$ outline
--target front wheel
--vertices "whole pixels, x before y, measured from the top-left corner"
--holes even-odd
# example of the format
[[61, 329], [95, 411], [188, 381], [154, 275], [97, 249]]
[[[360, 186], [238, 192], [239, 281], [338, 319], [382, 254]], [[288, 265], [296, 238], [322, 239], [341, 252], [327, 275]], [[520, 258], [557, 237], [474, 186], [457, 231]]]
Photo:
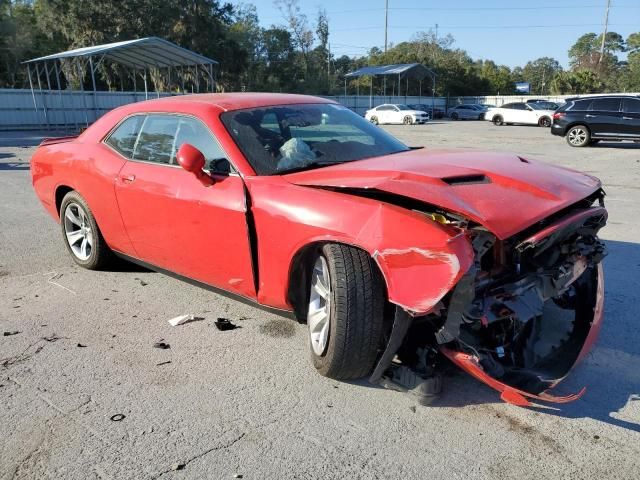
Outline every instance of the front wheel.
[[405, 125], [409, 125], [413, 124], [413, 118], [410, 116], [405, 116], [403, 120], [403, 122]]
[[590, 132], [585, 126], [581, 125], [577, 125], [572, 127], [571, 127], [567, 133], [566, 138], [568, 144], [573, 147], [584, 147], [590, 143]]
[[379, 121], [378, 122], [378, 117], [376, 116], [372, 116], [370, 119], [370, 123], [375, 124], [373, 125], [378, 125]]
[[310, 277], [308, 310], [307, 317], [310, 351], [313, 364], [321, 375], [336, 379], [353, 379], [365, 376], [372, 371], [380, 349], [383, 329], [384, 291], [381, 276], [370, 256], [364, 251], [344, 245], [328, 244], [320, 249], [315, 259]]
[[451, 119], [454, 120], [458, 120], [459, 117], [457, 113], [452, 113], [451, 115]]
[[541, 117], [538, 122], [538, 126], [543, 127], [550, 127], [551, 125], [551, 119], [548, 117]]
[[92, 270], [102, 269], [112, 260], [113, 255], [106, 243], [99, 229], [95, 219], [83, 197], [77, 191], [70, 191], [63, 199], [60, 210], [62, 231], [67, 249], [71, 254], [75, 262], [82, 267]]

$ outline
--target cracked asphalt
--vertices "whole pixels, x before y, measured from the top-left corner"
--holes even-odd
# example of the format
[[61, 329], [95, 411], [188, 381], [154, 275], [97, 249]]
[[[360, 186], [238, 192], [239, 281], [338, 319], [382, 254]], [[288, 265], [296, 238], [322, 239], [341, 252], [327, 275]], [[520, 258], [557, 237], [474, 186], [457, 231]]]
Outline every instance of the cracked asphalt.
[[[318, 376], [308, 360], [305, 326], [159, 274], [128, 265], [106, 272], [92, 272], [76, 267], [64, 249], [58, 225], [45, 212], [31, 190], [28, 161], [40, 137], [37, 133], [4, 132], [0, 134], [0, 332], [0, 479], [202, 479], [243, 479], [445, 478], [449, 479], [564, 478], [640, 478], [640, 338], [638, 316], [640, 299], [640, 145], [609, 143], [578, 150], [538, 127], [495, 127], [487, 122], [433, 122], [426, 125], [384, 127], [410, 145], [443, 148], [506, 150], [592, 173], [604, 181], [611, 220], [601, 235], [607, 241], [605, 322], [595, 349], [559, 388], [566, 393], [588, 386], [584, 398], [571, 404], [524, 409], [501, 403], [496, 393], [461, 373], [446, 378], [443, 395], [433, 407], [420, 407], [412, 397], [359, 382], [338, 382]], [[168, 319], [187, 312], [203, 319], [171, 328]], [[217, 317], [227, 317], [241, 328], [222, 332], [213, 325]], [[159, 341], [170, 344], [168, 349], [152, 348]]]

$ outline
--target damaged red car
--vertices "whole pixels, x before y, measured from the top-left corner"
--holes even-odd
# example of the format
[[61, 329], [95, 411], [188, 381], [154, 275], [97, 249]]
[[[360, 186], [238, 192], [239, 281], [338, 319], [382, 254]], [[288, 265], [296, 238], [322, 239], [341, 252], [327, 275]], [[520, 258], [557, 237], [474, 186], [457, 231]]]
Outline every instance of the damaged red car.
[[115, 255], [294, 317], [308, 325], [310, 357], [320, 374], [337, 379], [369, 378], [372, 382], [416, 394], [426, 403], [441, 391], [441, 366], [448, 360], [500, 392], [504, 401], [526, 406], [531, 399], [565, 402], [582, 395], [554, 396], [550, 391], [590, 349], [600, 329], [603, 306], [602, 260], [606, 249], [597, 236], [607, 218], [600, 181], [591, 176], [509, 153], [440, 151], [411, 148], [339, 104], [317, 97], [271, 94], [210, 94], [166, 98], [128, 105], [109, 112], [79, 136], [45, 140], [33, 156], [31, 171], [35, 191], [49, 213], [60, 222], [64, 243], [76, 263], [90, 269], [106, 268]]

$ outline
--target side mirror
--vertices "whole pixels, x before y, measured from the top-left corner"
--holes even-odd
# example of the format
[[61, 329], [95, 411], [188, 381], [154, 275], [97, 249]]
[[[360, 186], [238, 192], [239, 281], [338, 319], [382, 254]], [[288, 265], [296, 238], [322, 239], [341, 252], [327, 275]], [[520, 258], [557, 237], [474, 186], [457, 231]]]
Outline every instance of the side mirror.
[[177, 152], [177, 160], [181, 167], [187, 171], [194, 174], [199, 181], [206, 187], [211, 186], [215, 183], [215, 180], [203, 170], [205, 163], [205, 158], [201, 151], [200, 151], [192, 145], [187, 143], [184, 143]]

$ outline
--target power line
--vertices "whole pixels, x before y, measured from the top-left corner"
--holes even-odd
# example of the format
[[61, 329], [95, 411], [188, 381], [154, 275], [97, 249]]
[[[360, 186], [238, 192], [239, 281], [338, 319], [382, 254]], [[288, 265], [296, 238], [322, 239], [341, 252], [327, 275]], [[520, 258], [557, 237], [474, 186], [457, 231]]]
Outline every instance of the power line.
[[[446, 29], [453, 30], [460, 29], [479, 30], [512, 29], [544, 29], [548, 28], [552, 29], [557, 28], [599, 27], [602, 24], [544, 24], [542, 25], [456, 25], [440, 25], [440, 29]], [[368, 26], [364, 27], [355, 27], [336, 29], [331, 30], [333, 31], [373, 30], [381, 28], [380, 26]], [[388, 29], [415, 29], [422, 30], [426, 27], [423, 25], [397, 25], [395, 26], [389, 26]], [[638, 24], [609, 24], [610, 26], [623, 27], [636, 27]]]
[[[493, 7], [450, 7], [446, 8], [436, 7], [399, 7], [377, 8], [364, 8], [335, 11], [329, 11], [328, 14], [341, 14], [392, 10], [405, 11], [450, 11], [454, 12], [473, 11], [530, 11], [553, 10], [573, 10], [579, 6], [563, 6], [553, 5], [551, 6], [539, 6]], [[603, 5], [592, 4], [590, 5], [580, 5], [579, 9], [601, 9]], [[616, 9], [640, 9], [640, 5], [616, 5]]]

